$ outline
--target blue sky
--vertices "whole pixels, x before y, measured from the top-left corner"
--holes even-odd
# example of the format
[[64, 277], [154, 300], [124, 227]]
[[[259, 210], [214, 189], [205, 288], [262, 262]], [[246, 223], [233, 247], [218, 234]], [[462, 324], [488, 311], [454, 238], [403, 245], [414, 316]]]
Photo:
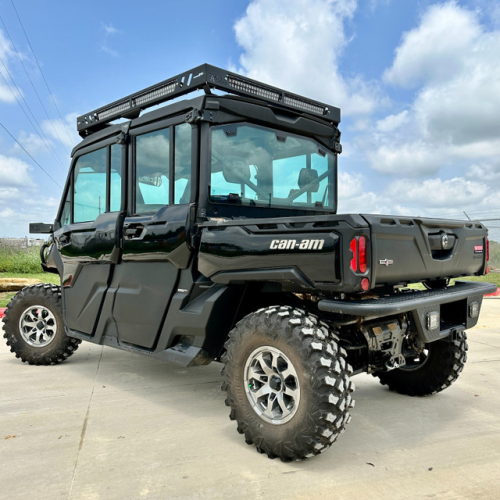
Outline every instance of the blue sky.
[[[341, 107], [343, 116], [341, 125], [344, 153], [340, 156], [339, 207], [340, 212], [367, 212], [459, 217], [464, 210], [472, 216], [486, 216], [500, 211], [500, 3], [483, 0], [437, 2], [428, 0], [257, 0], [210, 1], [86, 2], [15, 0], [0, 0], [0, 121], [54, 180], [50, 179], [0, 126], [0, 237], [27, 235], [29, 221], [52, 222], [58, 205], [69, 162], [69, 151], [78, 141], [76, 116], [206, 61]], [[38, 132], [27, 119], [17, 100], [31, 109], [26, 111]], [[17, 16], [14, 5], [29, 38], [36, 60]], [[38, 69], [37, 59], [52, 95]]]

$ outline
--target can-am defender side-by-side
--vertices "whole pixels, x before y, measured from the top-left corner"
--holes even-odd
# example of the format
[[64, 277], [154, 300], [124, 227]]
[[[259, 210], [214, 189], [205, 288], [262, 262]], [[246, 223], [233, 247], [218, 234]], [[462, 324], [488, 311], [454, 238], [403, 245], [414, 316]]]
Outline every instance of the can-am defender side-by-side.
[[[43, 284], [25, 288], [10, 301], [4, 320], [5, 339], [13, 352], [25, 362], [36, 365], [56, 364], [68, 358], [83, 340], [189, 366], [205, 364], [215, 360], [223, 362], [223, 386], [230, 415], [247, 442], [272, 458], [298, 460], [324, 452], [342, 434], [354, 405], [352, 375], [369, 372], [394, 391], [413, 396], [431, 395], [452, 385], [465, 365], [467, 346], [465, 330], [477, 325], [483, 295], [497, 289], [493, 284], [449, 280], [488, 272], [488, 230], [480, 222], [359, 214], [337, 214], [337, 158], [340, 151], [340, 109], [205, 64], [77, 118], [77, 128], [83, 139], [75, 150], [55, 224], [31, 224], [31, 232], [51, 234], [41, 253], [43, 270], [59, 274], [62, 286]], [[141, 115], [141, 111], [197, 90], [205, 90], [190, 100], [179, 100]], [[407, 289], [409, 283], [424, 283], [426, 290]], [[119, 117], [127, 121], [111, 125]]]

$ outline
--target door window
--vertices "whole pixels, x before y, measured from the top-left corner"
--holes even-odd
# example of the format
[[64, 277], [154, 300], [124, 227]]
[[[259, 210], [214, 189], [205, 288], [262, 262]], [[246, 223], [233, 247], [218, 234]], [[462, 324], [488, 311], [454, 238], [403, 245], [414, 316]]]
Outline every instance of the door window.
[[179, 125], [166, 128], [143, 134], [137, 136], [135, 143], [135, 214], [152, 213], [169, 204], [188, 204], [191, 200], [191, 180], [192, 128], [190, 124], [184, 123]]
[[122, 184], [121, 145], [114, 144], [80, 156], [76, 161], [72, 175], [73, 181], [62, 205], [60, 221], [62, 225], [67, 225], [72, 223], [91, 222], [104, 212], [113, 212], [121, 210]]
[[186, 123], [175, 127], [175, 172], [174, 195], [174, 203], [179, 204], [190, 203], [191, 185], [191, 139], [192, 129], [190, 124]]
[[66, 198], [63, 205], [61, 217], [61, 224], [62, 226], [66, 225], [71, 224], [71, 204], [72, 190], [71, 185], [68, 190]]
[[102, 213], [106, 211], [106, 170], [107, 162], [106, 147], [79, 157], [75, 168], [74, 197], [74, 223], [93, 221]]
[[120, 211], [121, 207], [122, 187], [121, 181], [122, 177], [121, 156], [122, 158], [122, 147], [117, 144], [111, 145], [110, 170], [110, 196], [109, 211], [111, 212]]
[[135, 213], [143, 213], [154, 212], [158, 210], [169, 203], [169, 174], [170, 140], [170, 133], [169, 129], [163, 129], [138, 136], [136, 140], [136, 200]]

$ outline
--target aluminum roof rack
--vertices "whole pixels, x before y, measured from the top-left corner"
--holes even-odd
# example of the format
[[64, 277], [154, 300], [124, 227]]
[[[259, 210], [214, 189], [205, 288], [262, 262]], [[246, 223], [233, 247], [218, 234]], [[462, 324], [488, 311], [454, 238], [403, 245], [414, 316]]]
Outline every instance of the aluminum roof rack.
[[104, 106], [77, 118], [77, 129], [80, 135], [84, 137], [104, 128], [111, 122], [119, 118], [137, 118], [142, 110], [200, 89], [213, 88], [242, 96], [247, 96], [287, 108], [321, 117], [338, 125], [340, 121], [340, 109], [326, 104], [303, 97], [222, 69], [208, 64], [204, 64]]

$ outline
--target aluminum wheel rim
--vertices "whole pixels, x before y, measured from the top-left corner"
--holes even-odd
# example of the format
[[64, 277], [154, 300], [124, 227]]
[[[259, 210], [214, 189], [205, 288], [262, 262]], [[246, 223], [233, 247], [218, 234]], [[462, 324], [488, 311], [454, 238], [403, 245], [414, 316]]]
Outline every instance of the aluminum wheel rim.
[[19, 328], [24, 341], [29, 345], [37, 348], [44, 347], [51, 343], [55, 337], [57, 332], [57, 323], [54, 314], [46, 307], [38, 305], [34, 305], [26, 309], [20, 317]]
[[247, 397], [254, 411], [266, 422], [277, 425], [283, 424], [292, 419], [298, 408], [300, 400], [300, 390], [297, 372], [287, 356], [280, 350], [274, 347], [263, 346], [254, 350], [247, 359], [244, 370], [244, 380]]

